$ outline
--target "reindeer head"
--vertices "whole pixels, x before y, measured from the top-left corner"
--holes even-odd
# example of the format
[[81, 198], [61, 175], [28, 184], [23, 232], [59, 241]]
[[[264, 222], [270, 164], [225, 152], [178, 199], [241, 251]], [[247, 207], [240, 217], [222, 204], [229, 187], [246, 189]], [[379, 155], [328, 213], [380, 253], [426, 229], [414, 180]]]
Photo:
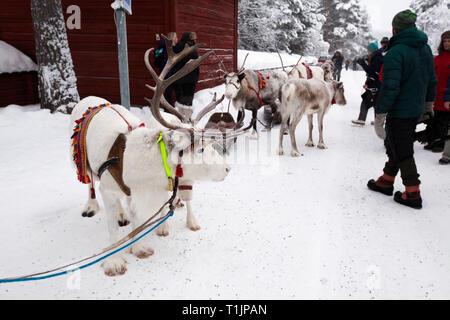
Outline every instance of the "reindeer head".
[[332, 92], [333, 98], [336, 102], [336, 104], [341, 105], [346, 105], [346, 99], [344, 93], [344, 87], [342, 82], [338, 82], [338, 81], [333, 80], [330, 82], [332, 86]]
[[[174, 107], [167, 102], [163, 94], [167, 87], [177, 80], [190, 73], [195, 69], [214, 52], [210, 51], [198, 58], [189, 60], [178, 72], [166, 79], [167, 74], [176, 64], [193, 51], [205, 44], [197, 44], [191, 47], [187, 45], [180, 53], [174, 54], [172, 47], [172, 41], [166, 37], [162, 36], [166, 43], [166, 47], [168, 52], [168, 59], [164, 68], [158, 76], [149, 62], [149, 56], [153, 48], [146, 51], [144, 58], [145, 64], [155, 82], [155, 87], [145, 85], [155, 93], [152, 99], [146, 99], [150, 104], [150, 108], [154, 118], [160, 128], [160, 131], [165, 130], [169, 136], [175, 136], [179, 135], [184, 136], [184, 140], [180, 138], [178, 142], [172, 138], [173, 144], [171, 150], [177, 154], [182, 149], [184, 155], [180, 161], [186, 162], [186, 174], [193, 180], [205, 179], [222, 180], [229, 170], [229, 168], [224, 162], [222, 157], [211, 146], [213, 140], [223, 139], [223, 133], [212, 130], [207, 130], [196, 127], [201, 118], [223, 101], [224, 95], [221, 99], [217, 100], [215, 94], [211, 103], [199, 112], [198, 116], [193, 120], [177, 111]], [[236, 130], [231, 129], [225, 131], [226, 139], [234, 139], [245, 132], [249, 128]], [[162, 115], [160, 111], [160, 104], [163, 104], [172, 115], [165, 113]], [[185, 139], [189, 140], [189, 146], [185, 147]], [[189, 163], [187, 159], [191, 158]]]
[[327, 81], [332, 80], [333, 68], [333, 66], [329, 63], [326, 62], [322, 64], [321, 67], [324, 71], [324, 77], [325, 81]]
[[234, 99], [238, 94], [241, 89], [242, 81], [246, 76], [244, 67], [246, 60], [248, 56], [248, 52], [241, 67], [237, 72], [228, 72], [228, 71], [222, 61], [217, 57], [219, 61], [219, 68], [218, 72], [224, 73], [225, 85], [225, 97], [230, 100]]

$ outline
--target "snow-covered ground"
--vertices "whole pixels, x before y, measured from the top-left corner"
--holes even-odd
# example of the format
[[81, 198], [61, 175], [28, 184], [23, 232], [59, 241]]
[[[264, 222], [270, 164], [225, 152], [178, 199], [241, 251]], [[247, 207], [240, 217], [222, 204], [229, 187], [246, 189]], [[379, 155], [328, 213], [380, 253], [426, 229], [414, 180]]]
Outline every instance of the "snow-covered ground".
[[[259, 141], [250, 140], [247, 136], [239, 138], [236, 150], [231, 151], [230, 160], [234, 167], [224, 182], [195, 185], [194, 210], [202, 229], [195, 233], [185, 227], [185, 209], [178, 209], [170, 221], [170, 235], [164, 239], [150, 233], [155, 255], [141, 261], [130, 254], [125, 254], [128, 270], [125, 275], [112, 278], [105, 276], [98, 264], [81, 271], [79, 283], [68, 275], [46, 280], [22, 283], [0, 284], [0, 299], [342, 299], [450, 299], [450, 225], [449, 168], [438, 164], [439, 155], [423, 150], [422, 145], [416, 144], [415, 155], [422, 182], [423, 210], [414, 210], [395, 203], [392, 198], [369, 191], [366, 186], [367, 181], [380, 175], [386, 158], [382, 141], [376, 137], [372, 126], [356, 127], [349, 122], [358, 116], [364, 73], [343, 70], [343, 78], [348, 102], [347, 106], [333, 106], [325, 118], [324, 139], [329, 149], [321, 150], [304, 146], [307, 139], [307, 120], [303, 119], [296, 131], [299, 147], [304, 157], [277, 156], [278, 127], [270, 133], [261, 132]], [[81, 218], [81, 211], [87, 196], [87, 187], [78, 182], [69, 157], [68, 115], [52, 114], [35, 106], [0, 108], [0, 182], [0, 205], [2, 216], [0, 227], [0, 278], [43, 271], [92, 255], [109, 245], [104, 211], [91, 218]], [[224, 92], [224, 86], [196, 93], [195, 106], [205, 105], [211, 98], [211, 91]], [[131, 110], [146, 120], [150, 114], [148, 108]], [[284, 140], [286, 155], [290, 152], [290, 139], [286, 136]], [[404, 190], [401, 181], [397, 178], [395, 190]], [[374, 120], [372, 110], [367, 121]], [[125, 234], [131, 230], [127, 227], [121, 231]], [[227, 101], [219, 109], [226, 110]], [[247, 66], [252, 66], [250, 54]], [[317, 143], [318, 134], [315, 130], [314, 137]]]

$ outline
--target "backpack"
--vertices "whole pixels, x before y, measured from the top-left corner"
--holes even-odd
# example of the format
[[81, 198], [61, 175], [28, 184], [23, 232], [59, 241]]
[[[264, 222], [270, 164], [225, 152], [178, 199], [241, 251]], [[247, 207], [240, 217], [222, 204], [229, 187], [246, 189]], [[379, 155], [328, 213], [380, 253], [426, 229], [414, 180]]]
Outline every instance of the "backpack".
[[163, 54], [164, 48], [160, 48], [154, 51], [154, 65], [158, 68], [162, 68], [163, 66]]

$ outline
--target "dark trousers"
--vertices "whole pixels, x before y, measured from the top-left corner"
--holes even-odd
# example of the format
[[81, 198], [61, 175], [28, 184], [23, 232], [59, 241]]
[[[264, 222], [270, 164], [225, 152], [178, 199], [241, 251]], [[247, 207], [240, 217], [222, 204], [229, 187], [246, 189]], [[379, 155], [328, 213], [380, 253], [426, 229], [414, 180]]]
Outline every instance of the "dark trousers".
[[174, 85], [173, 85], [176, 97], [176, 101], [184, 105], [188, 106], [192, 106], [195, 91], [196, 83], [197, 82], [186, 82], [182, 83], [174, 83]]
[[[361, 96], [363, 100], [362, 101], [360, 107], [360, 113], [358, 119], [362, 121], [366, 121], [367, 116], [368, 112], [369, 109], [375, 106], [375, 104], [377, 97], [377, 93], [373, 94], [370, 91], [366, 90], [364, 94]], [[374, 109], [374, 115], [375, 113], [375, 107]]]
[[[433, 128], [433, 135], [432, 133], [433, 139], [431, 140], [442, 138], [440, 137], [445, 137], [448, 133], [449, 126], [450, 120], [450, 112], [435, 110], [432, 124]], [[443, 141], [438, 144], [439, 147], [444, 147], [445, 141]]]
[[419, 176], [413, 155], [414, 155], [414, 135], [417, 123], [417, 119], [409, 119], [391, 118], [387, 117], [385, 126], [386, 134], [386, 138], [384, 142], [388, 159], [383, 170], [387, 175], [396, 176], [400, 170], [402, 181], [405, 186], [418, 186], [420, 183]]

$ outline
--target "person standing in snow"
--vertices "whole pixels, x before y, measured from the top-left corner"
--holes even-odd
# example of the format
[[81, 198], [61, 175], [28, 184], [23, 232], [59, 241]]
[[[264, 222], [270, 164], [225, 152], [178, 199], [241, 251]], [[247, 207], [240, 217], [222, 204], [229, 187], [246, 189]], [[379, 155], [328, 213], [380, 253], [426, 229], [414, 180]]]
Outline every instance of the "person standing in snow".
[[[448, 164], [450, 163], [450, 140], [446, 140], [442, 157], [439, 161], [439, 163], [443, 165]], [[444, 95], [444, 108], [445, 108], [450, 111], [450, 75], [448, 78], [446, 87]], [[450, 127], [447, 133], [449, 136], [450, 134]]]
[[[387, 54], [384, 59], [382, 85], [376, 105], [375, 129], [378, 136], [383, 137], [388, 160], [385, 164], [382, 175], [376, 180], [368, 180], [368, 189], [392, 196], [395, 177], [399, 171], [405, 188], [405, 192], [397, 191], [394, 196], [394, 200], [403, 205], [418, 209], [422, 208], [422, 200], [419, 187], [420, 183], [419, 176], [414, 158], [414, 136], [418, 119], [424, 112], [425, 104], [430, 105], [435, 100], [437, 80], [434, 71], [433, 55], [431, 49], [427, 44], [428, 38], [424, 32], [417, 30], [415, 23], [418, 15], [409, 10], [405, 10], [396, 14], [392, 21], [393, 35], [389, 42]], [[386, 119], [385, 130], [382, 125]]]
[[332, 61], [334, 65], [334, 72], [333, 76], [334, 80], [340, 81], [341, 73], [343, 66], [344, 58], [341, 53], [340, 51], [336, 51], [333, 57], [332, 56]]
[[[199, 67], [198, 67], [190, 73], [178, 80], [174, 83], [174, 87], [176, 98], [176, 106], [180, 111], [184, 115], [188, 115], [189, 118], [192, 113], [192, 105], [196, 86], [199, 79]], [[197, 37], [196, 32], [184, 32], [181, 39], [174, 48], [174, 52], [179, 53], [185, 48], [186, 44], [191, 47], [195, 45]], [[198, 59], [198, 52], [195, 50], [184, 58], [179, 63], [175, 65], [174, 70], [174, 74], [178, 71], [191, 59]]]
[[389, 38], [387, 37], [383, 37], [380, 42], [380, 43], [382, 47], [381, 49], [384, 49], [382, 50], [383, 52], [387, 51], [387, 46], [389, 42]]
[[442, 33], [440, 44], [438, 48], [438, 55], [434, 58], [435, 72], [438, 80], [437, 87], [436, 99], [434, 102], [433, 111], [434, 115], [431, 127], [432, 136], [427, 145], [425, 145], [424, 149], [439, 153], [443, 151], [445, 142], [441, 138], [447, 135], [450, 119], [450, 111], [444, 105], [444, 94], [448, 78], [450, 74], [450, 30]]
[[374, 107], [376, 102], [381, 83], [379, 79], [379, 75], [381, 68], [383, 64], [383, 56], [382, 54], [384, 50], [383, 48], [379, 49], [377, 42], [371, 42], [367, 48], [369, 57], [367, 65], [365, 59], [361, 58], [357, 60], [358, 65], [359, 63], [367, 75], [366, 81], [364, 85], [365, 91], [361, 97], [363, 99], [361, 103], [359, 116], [357, 120], [352, 120], [352, 123], [359, 125], [365, 125], [365, 123], [368, 111], [371, 107]]

